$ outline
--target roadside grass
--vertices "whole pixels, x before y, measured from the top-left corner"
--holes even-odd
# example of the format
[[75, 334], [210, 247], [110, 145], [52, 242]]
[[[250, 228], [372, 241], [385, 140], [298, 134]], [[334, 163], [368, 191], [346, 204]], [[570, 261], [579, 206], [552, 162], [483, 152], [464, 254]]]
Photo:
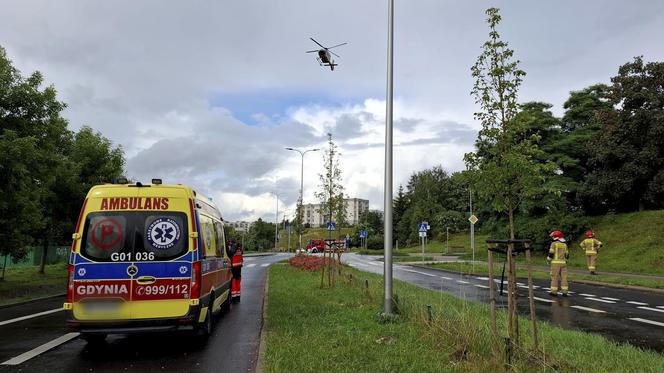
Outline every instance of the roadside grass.
[[[599, 273], [597, 275], [579, 274], [570, 272], [567, 277], [571, 281], [588, 281], [604, 283], [646, 287], [653, 288], [664, 289], [664, 280], [658, 280], [635, 278], [606, 275]], [[454, 262], [452, 263], [439, 263], [425, 264], [426, 267], [435, 268], [465, 274], [488, 275], [488, 263], [475, 263], [474, 267], [472, 263], [464, 262]], [[533, 269], [533, 278], [549, 280], [550, 276], [549, 271]], [[527, 278], [527, 272], [524, 261], [517, 264], [517, 277], [522, 278]], [[494, 275], [497, 279], [501, 276], [502, 266], [502, 262], [496, 262], [494, 265]]]
[[63, 293], [66, 291], [67, 278], [68, 274], [67, 267], [62, 263], [45, 266], [45, 275], [38, 274], [38, 267], [7, 268], [4, 281], [0, 281], [0, 305], [4, 305]]
[[[604, 244], [598, 255], [598, 271], [664, 275], [664, 242], [660, 236], [664, 229], [664, 210], [657, 210], [622, 214], [611, 214], [589, 218], [590, 224], [589, 228], [593, 230], [597, 238]], [[468, 232], [450, 234], [449, 247], [449, 252], [465, 260], [470, 260], [472, 256], [470, 245], [470, 237]], [[573, 268], [586, 269], [585, 255], [579, 244], [585, 237], [576, 237], [568, 243], [570, 254], [569, 266]], [[475, 260], [486, 260], [487, 256], [486, 240], [489, 236], [476, 233], [475, 240]], [[425, 251], [431, 253], [445, 253], [446, 241], [432, 241], [428, 243]], [[534, 261], [539, 264], [544, 263], [546, 250], [534, 252]], [[421, 247], [417, 245], [403, 249], [408, 252], [420, 252]]]
[[[540, 351], [536, 352], [532, 349], [529, 322], [525, 317], [520, 317], [521, 347], [516, 352], [511, 366], [507, 367], [502, 339], [505, 323], [504, 313], [500, 311], [498, 319], [500, 347], [494, 347], [489, 325], [489, 307], [484, 304], [466, 301], [441, 292], [436, 292], [398, 281], [394, 282], [395, 298], [400, 315], [396, 322], [380, 323], [375, 316], [382, 307], [382, 277], [344, 267], [344, 277], [338, 280], [335, 288], [320, 289], [320, 274], [301, 271], [286, 265], [279, 265], [270, 267], [266, 326], [267, 330], [265, 372], [499, 372], [508, 371], [659, 372], [664, 371], [664, 357], [657, 353], [614, 343], [600, 336], [557, 328], [545, 322], [538, 322]], [[428, 320], [427, 304], [431, 306], [432, 321]], [[365, 278], [369, 283], [368, 292], [364, 288]], [[352, 281], [347, 277], [352, 273]]]

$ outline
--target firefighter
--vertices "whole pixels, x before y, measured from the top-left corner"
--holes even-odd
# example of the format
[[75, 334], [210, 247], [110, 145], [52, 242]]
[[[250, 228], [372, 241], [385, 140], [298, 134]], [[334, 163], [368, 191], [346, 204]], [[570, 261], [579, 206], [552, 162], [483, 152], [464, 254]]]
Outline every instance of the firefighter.
[[231, 287], [231, 299], [235, 302], [240, 302], [241, 286], [241, 269], [243, 265], [243, 253], [242, 248], [240, 243], [231, 243], [231, 251], [233, 254], [231, 261], [232, 280]]
[[559, 287], [557, 286], [560, 279], [560, 288], [563, 296], [567, 296], [569, 288], [567, 278], [567, 268], [566, 261], [569, 257], [569, 253], [567, 245], [565, 242], [563, 231], [555, 230], [551, 232], [550, 236], [553, 240], [550, 247], [547, 259], [551, 264], [551, 276], [550, 295], [557, 296]]
[[592, 230], [585, 231], [586, 238], [580, 244], [581, 247], [585, 252], [587, 264], [588, 269], [591, 275], [595, 275], [596, 265], [597, 258], [598, 252], [602, 245], [602, 242], [594, 238], [594, 234]]

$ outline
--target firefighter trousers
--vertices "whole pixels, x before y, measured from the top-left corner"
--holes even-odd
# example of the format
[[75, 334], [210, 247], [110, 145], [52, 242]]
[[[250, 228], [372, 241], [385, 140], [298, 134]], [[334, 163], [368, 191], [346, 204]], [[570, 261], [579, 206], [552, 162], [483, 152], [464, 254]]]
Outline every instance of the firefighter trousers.
[[[555, 263], [551, 265], [551, 278], [550, 293], [557, 293], [559, 288], [563, 294], [567, 293], [569, 288], [567, 278], [568, 273], [566, 264], [559, 264]], [[560, 280], [560, 288], [558, 284]]]
[[588, 270], [591, 272], [595, 272], [596, 268], [597, 254], [586, 254], [587, 264]]

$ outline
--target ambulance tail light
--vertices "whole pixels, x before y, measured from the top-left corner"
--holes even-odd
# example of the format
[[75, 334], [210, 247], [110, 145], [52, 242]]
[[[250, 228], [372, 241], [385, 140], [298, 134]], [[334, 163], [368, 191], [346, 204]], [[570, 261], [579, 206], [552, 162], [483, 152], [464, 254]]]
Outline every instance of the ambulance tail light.
[[200, 298], [201, 280], [201, 265], [200, 261], [192, 263], [192, 268], [191, 291], [190, 299], [196, 299]]
[[74, 282], [74, 265], [70, 264], [69, 263], [68, 270], [68, 280], [66, 296], [66, 303], [71, 303], [73, 300], [73, 296], [74, 290], [73, 292]]

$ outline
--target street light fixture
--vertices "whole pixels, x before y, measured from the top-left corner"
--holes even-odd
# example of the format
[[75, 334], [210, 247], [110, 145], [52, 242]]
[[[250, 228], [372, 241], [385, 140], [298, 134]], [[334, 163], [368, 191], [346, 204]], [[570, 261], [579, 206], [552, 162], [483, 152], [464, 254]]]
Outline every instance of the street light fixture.
[[[319, 151], [319, 148], [309, 149], [304, 151], [290, 147], [285, 147], [286, 150], [294, 151], [298, 152], [301, 156], [301, 186], [300, 191], [299, 204], [301, 207], [299, 211], [304, 215], [303, 208], [303, 167], [304, 155], [309, 152]], [[302, 250], [302, 234], [300, 228], [299, 237], [299, 249]], [[300, 217], [296, 211], [296, 215], [298, 218], [300, 224], [304, 224], [302, 223], [303, 217]]]

